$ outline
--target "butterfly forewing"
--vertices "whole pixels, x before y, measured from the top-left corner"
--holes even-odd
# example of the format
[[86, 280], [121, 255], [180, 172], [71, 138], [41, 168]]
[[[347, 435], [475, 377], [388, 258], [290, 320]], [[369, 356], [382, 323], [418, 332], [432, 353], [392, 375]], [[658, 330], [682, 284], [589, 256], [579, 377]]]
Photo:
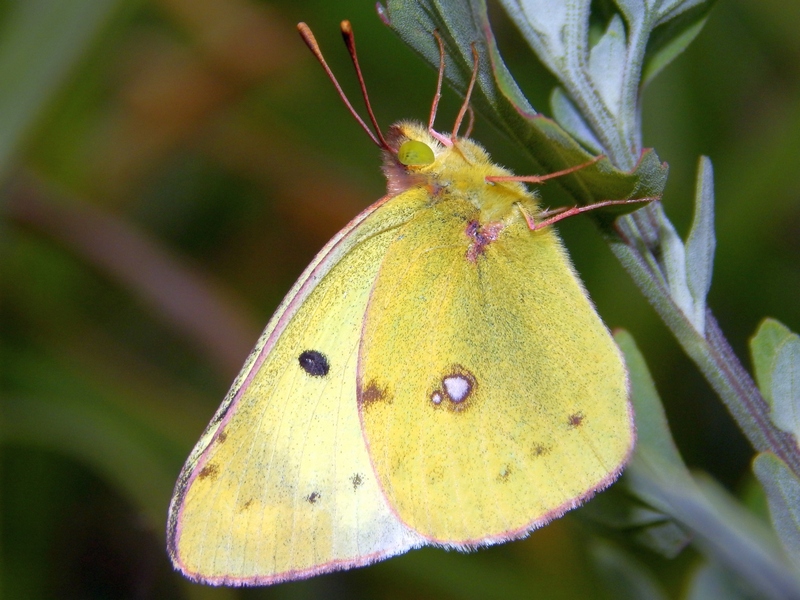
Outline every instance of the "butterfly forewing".
[[358, 225], [358, 240], [339, 238], [347, 247], [340, 252], [334, 239], [315, 261], [317, 268], [308, 270], [272, 321], [235, 385], [229, 403], [223, 406], [191, 457], [179, 481], [170, 516], [170, 550], [176, 566], [195, 580], [219, 584], [265, 584], [363, 564], [409, 549], [421, 540], [396, 518], [385, 501], [372, 470], [362, 434], [356, 402], [357, 355], [368, 298], [385, 249], [394, 236], [391, 229], [413, 212], [413, 207], [397, 202], [386, 203]]

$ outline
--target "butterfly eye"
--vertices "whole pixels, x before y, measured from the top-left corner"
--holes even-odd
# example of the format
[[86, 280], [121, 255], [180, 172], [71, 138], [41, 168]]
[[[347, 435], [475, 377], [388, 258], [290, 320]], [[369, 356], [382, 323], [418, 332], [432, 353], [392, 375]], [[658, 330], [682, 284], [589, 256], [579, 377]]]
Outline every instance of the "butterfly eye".
[[426, 144], [422, 142], [414, 140], [406, 140], [400, 147], [397, 154], [398, 159], [403, 165], [410, 166], [422, 166], [432, 164], [435, 159], [433, 150]]

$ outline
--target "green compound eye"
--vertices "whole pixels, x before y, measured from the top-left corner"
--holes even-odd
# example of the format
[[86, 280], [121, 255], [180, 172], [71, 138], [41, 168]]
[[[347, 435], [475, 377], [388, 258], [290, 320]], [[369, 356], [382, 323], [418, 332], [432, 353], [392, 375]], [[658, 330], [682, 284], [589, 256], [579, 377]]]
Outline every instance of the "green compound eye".
[[422, 142], [414, 140], [406, 140], [400, 147], [397, 154], [398, 159], [403, 165], [410, 166], [422, 166], [432, 164], [435, 159], [433, 150], [426, 144]]

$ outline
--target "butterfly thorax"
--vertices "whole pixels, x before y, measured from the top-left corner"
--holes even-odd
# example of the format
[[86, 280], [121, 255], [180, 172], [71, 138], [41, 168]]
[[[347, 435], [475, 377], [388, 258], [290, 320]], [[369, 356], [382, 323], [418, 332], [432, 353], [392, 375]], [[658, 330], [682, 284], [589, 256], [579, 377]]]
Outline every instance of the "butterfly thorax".
[[[426, 188], [433, 202], [457, 201], [468, 202], [478, 210], [478, 221], [481, 226], [493, 223], [509, 224], [511, 220], [523, 218], [522, 208], [533, 214], [539, 211], [536, 197], [521, 184], [516, 182], [493, 183], [487, 177], [510, 176], [512, 172], [493, 163], [488, 154], [481, 145], [468, 138], [459, 138], [447, 145], [432, 135], [423, 124], [413, 122], [400, 122], [390, 127], [388, 139], [394, 151], [384, 153], [384, 172], [387, 178], [389, 194], [393, 196], [415, 187]], [[409, 158], [402, 152], [409, 146], [408, 142], [421, 142], [433, 152], [414, 153]], [[441, 138], [450, 141], [445, 135]]]

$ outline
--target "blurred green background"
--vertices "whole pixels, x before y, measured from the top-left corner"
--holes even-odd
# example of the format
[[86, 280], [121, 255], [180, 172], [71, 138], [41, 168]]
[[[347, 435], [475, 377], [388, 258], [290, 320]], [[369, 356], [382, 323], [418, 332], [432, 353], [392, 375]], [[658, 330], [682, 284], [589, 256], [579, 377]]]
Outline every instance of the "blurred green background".
[[[354, 79], [337, 29], [340, 19], [352, 20], [377, 117], [384, 126], [401, 118], [426, 119], [436, 76], [381, 23], [370, 0], [337, 2], [229, 0], [4, 0], [0, 2], [0, 448], [0, 594], [7, 598], [365, 598], [602, 597], [597, 568], [587, 556], [596, 536], [579, 515], [570, 515], [518, 542], [465, 556], [426, 548], [369, 568], [256, 590], [213, 589], [188, 583], [171, 569], [163, 543], [167, 507], [177, 473], [275, 307], [315, 252], [356, 213], [385, 193], [378, 152], [349, 116], [293, 28], [298, 20], [308, 21], [345, 88], [356, 98]], [[682, 234], [689, 224], [697, 155], [712, 157], [717, 183], [717, 262], [709, 302], [739, 356], [749, 365], [745, 342], [767, 314], [800, 331], [800, 4], [793, 0], [719, 1], [700, 37], [645, 91], [644, 138], [672, 168], [663, 204]], [[707, 471], [738, 494], [747, 489], [750, 450], [716, 398], [613, 258], [588, 219], [572, 219], [558, 226], [606, 324], [631, 330], [648, 359], [681, 451], [689, 465]], [[505, 59], [536, 107], [546, 113], [552, 79], [534, 59], [496, 6], [493, 19]], [[673, 596], [679, 598], [695, 556], [689, 549], [672, 562], [641, 551], [639, 557]], [[530, 170], [513, 147], [477, 117], [475, 134], [497, 161], [525, 174]], [[459, 105], [455, 94], [446, 93], [438, 124], [446, 129]], [[546, 204], [559, 204], [558, 188], [544, 190]]]

